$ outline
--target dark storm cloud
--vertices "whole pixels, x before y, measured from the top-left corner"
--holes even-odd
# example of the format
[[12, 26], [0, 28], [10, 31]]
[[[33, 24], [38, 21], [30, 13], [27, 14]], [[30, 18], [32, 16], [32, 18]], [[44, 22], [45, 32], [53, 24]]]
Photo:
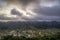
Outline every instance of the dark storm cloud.
[[9, 4], [13, 4], [18, 6], [22, 8], [21, 9], [25, 10], [28, 6], [37, 4], [41, 1], [39, 0], [4, 0]]
[[37, 0], [4, 0], [11, 3], [18, 2], [21, 4], [26, 5], [31, 4], [29, 3], [34, 3], [35, 2], [36, 4]]
[[21, 13], [15, 9], [12, 9], [11, 12], [12, 15], [15, 15], [22, 16], [22, 13]]
[[[32, 15], [34, 18], [29, 18], [29, 17], [26, 17], [24, 16], [22, 17], [23, 13], [21, 13], [20, 11], [17, 10], [15, 8], [11, 10], [11, 15], [16, 15], [20, 17], [16, 17], [16, 18], [15, 17], [13, 18], [13, 17], [7, 17], [3, 15], [0, 15], [0, 20], [18, 20], [18, 19], [24, 19], [24, 20], [60, 20], [60, 0], [5, 0], [4, 2], [1, 1], [0, 3], [0, 5], [5, 5], [4, 7], [6, 6], [8, 8], [8, 6], [6, 6], [6, 4], [4, 2], [8, 3], [9, 6], [10, 4], [15, 4], [13, 6], [16, 5], [16, 6], [19, 6], [19, 7], [22, 6], [21, 8], [24, 8], [23, 10], [26, 11], [26, 9], [27, 7], [30, 7], [30, 4], [32, 5], [33, 8], [32, 8], [33, 10], [30, 10], [33, 11], [34, 13], [32, 13], [33, 14], [36, 13], [37, 15], [34, 16], [34, 15]], [[48, 4], [49, 5], [50, 3], [53, 4], [53, 7], [48, 7], [45, 5], [45, 7], [44, 6], [42, 6], [40, 4]], [[28, 15], [31, 15], [31, 14], [29, 14], [27, 13]], [[18, 5], [17, 5], [18, 4]], [[35, 6], [34, 5], [35, 5]], [[34, 6], [34, 7], [33, 7]], [[25, 9], [25, 10], [24, 9]], [[7, 15], [8, 15], [8, 14]], [[40, 16], [41, 15], [41, 16]]]
[[36, 7], [34, 10], [35, 13], [36, 11], [36, 13], [48, 16], [60, 16], [60, 0], [42, 0], [41, 4], [40, 2], [41, 5]]
[[36, 0], [17, 0], [19, 1], [24, 4], [25, 4], [25, 5], [35, 1]]
[[[46, 7], [39, 5], [41, 6], [37, 5], [36, 6], [33, 10], [38, 16], [30, 19], [26, 17], [21, 17], [21, 19], [28, 20], [60, 20], [59, 16], [60, 18], [60, 6], [58, 2], [56, 4], [58, 5], [52, 4], [55, 6], [51, 7]], [[19, 0], [22, 4], [26, 6], [27, 5], [32, 2], [34, 1], [32, 1], [28, 0], [30, 1], [26, 0]], [[51, 2], [55, 3], [57, 1], [55, 0], [47, 0], [49, 1], [46, 0], [45, 2], [49, 2], [45, 4], [47, 4], [50, 2], [51, 4]], [[23, 13], [19, 14], [21, 13], [15, 11], [16, 15], [21, 15]], [[56, 0], [58, 1], [60, 0]], [[38, 6], [39, 6], [39, 7], [38, 8]], [[43, 16], [40, 16], [41, 15]]]
[[60, 6], [57, 6], [53, 7], [49, 8], [51, 7], [42, 7], [35, 9], [35, 12], [41, 14], [51, 16], [60, 16]]
[[[27, 16], [23, 14], [25, 13], [19, 11], [15, 9], [12, 9], [11, 12], [12, 15], [16, 15], [20, 18], [18, 19], [30, 20], [30, 18], [26, 17]], [[28, 14], [26, 15], [30, 15], [32, 14]], [[32, 19], [32, 18], [31, 17], [31, 19]]]

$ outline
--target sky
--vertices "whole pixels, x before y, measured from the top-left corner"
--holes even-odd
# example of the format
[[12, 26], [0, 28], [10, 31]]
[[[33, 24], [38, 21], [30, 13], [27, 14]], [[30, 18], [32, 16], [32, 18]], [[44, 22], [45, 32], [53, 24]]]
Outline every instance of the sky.
[[60, 0], [0, 0], [0, 21], [60, 21]]

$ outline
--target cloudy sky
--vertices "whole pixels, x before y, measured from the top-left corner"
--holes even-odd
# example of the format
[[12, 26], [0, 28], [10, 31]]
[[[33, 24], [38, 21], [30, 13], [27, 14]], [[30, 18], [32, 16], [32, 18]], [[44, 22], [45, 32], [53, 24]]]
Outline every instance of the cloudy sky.
[[12, 21], [42, 21], [40, 20], [45, 21], [60, 21], [60, 0], [0, 0], [0, 21], [5, 21], [3, 20], [7, 21], [9, 20]]

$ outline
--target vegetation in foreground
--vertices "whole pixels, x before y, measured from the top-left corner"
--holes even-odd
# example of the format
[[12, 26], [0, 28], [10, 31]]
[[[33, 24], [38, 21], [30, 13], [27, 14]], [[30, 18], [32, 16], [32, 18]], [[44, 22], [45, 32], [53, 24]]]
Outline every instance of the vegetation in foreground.
[[43, 36], [39, 35], [35, 37], [31, 37], [19, 36], [8, 35], [6, 36], [2, 36], [1, 40], [60, 40], [60, 33], [57, 33], [53, 35], [45, 35]]

